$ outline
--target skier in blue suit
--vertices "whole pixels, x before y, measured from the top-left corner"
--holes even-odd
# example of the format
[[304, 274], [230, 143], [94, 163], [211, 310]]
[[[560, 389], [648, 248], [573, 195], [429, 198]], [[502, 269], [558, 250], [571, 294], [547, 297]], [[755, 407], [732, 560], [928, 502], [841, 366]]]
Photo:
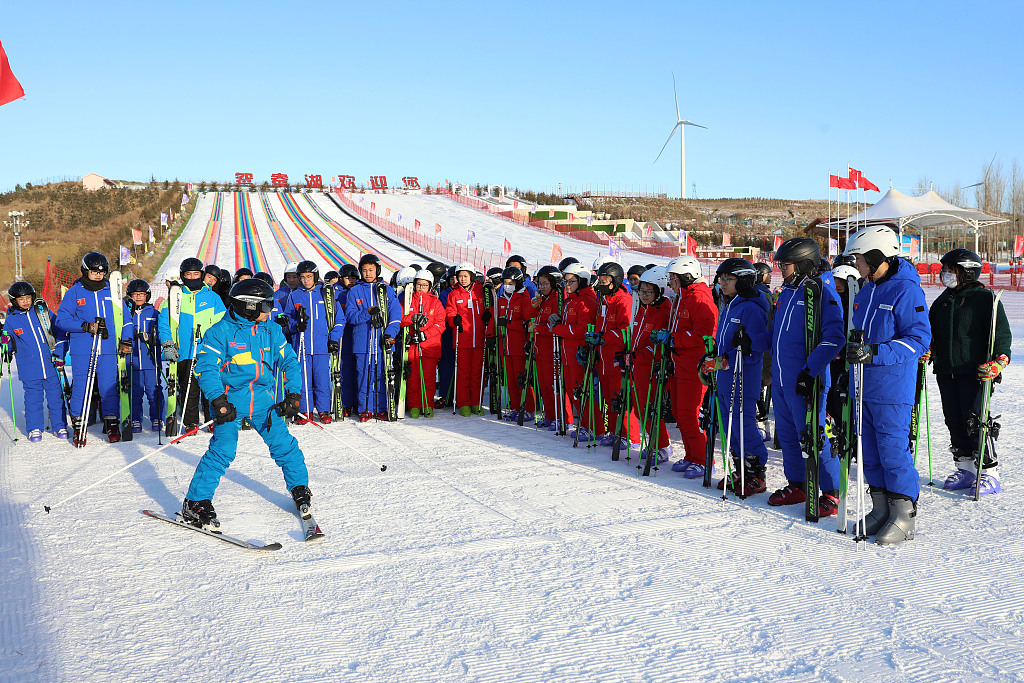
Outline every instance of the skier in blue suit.
[[47, 404], [50, 421], [54, 435], [62, 439], [68, 439], [67, 418], [61, 381], [57, 374], [57, 367], [63, 366], [67, 343], [67, 335], [57, 332], [54, 328], [55, 315], [49, 311], [49, 325], [56, 343], [52, 353], [38, 317], [33, 308], [36, 298], [34, 288], [28, 282], [20, 281], [12, 284], [8, 291], [10, 304], [0, 337], [0, 342], [16, 359], [19, 378], [22, 382], [24, 398], [25, 424], [31, 442], [41, 442], [44, 426], [44, 395]]
[[863, 403], [861, 439], [864, 471], [874, 509], [864, 519], [866, 534], [877, 534], [876, 542], [883, 545], [903, 542], [914, 538], [919, 490], [919, 476], [913, 462], [908, 435], [915, 395], [919, 359], [931, 345], [931, 330], [920, 278], [912, 264], [899, 258], [899, 241], [895, 231], [880, 225], [862, 230], [849, 239], [844, 253], [855, 255], [857, 269], [867, 281], [855, 299], [853, 330], [864, 330], [865, 342], [847, 344], [847, 361], [863, 365]]
[[732, 412], [732, 439], [730, 446], [734, 463], [729, 482], [724, 479], [719, 482], [719, 489], [739, 490], [741, 477], [739, 460], [741, 453], [744, 458], [743, 489], [739, 494], [745, 497], [766, 491], [765, 474], [768, 454], [756, 421], [756, 404], [760, 394], [763, 358], [763, 353], [769, 350], [770, 336], [768, 321], [768, 303], [754, 285], [756, 271], [751, 263], [743, 258], [734, 257], [725, 260], [717, 270], [717, 279], [724, 303], [718, 321], [716, 336], [716, 359], [711, 359], [712, 367], [705, 366], [706, 371], [717, 369], [717, 384], [718, 400], [723, 412], [723, 419], [728, 419], [729, 410], [734, 404], [732, 393], [737, 348], [741, 351], [743, 364], [742, 407], [743, 441], [740, 443], [740, 406], [736, 405]]
[[[395, 291], [380, 278], [381, 266], [378, 256], [368, 253], [360, 259], [359, 269], [362, 280], [350, 289], [347, 296], [345, 316], [348, 324], [353, 327], [353, 349], [356, 355], [357, 394], [360, 421], [366, 421], [370, 419], [387, 420], [386, 378], [384, 371], [384, 353], [391, 353], [400, 327], [401, 311]], [[378, 300], [378, 290], [384, 289], [386, 306], [381, 310]]]
[[[342, 378], [342, 402], [345, 408], [344, 413], [346, 417], [358, 411], [357, 388], [356, 355], [353, 349], [352, 327], [346, 322], [341, 342]], [[350, 289], [359, 279], [358, 269], [352, 264], [344, 264], [339, 269], [339, 282], [335, 288], [340, 315], [344, 315], [344, 311], [347, 307], [348, 296]]]
[[161, 392], [157, 391], [155, 356], [157, 361], [161, 360], [158, 342], [158, 312], [150, 302], [151, 290], [147, 281], [140, 279], [135, 279], [128, 283], [126, 290], [127, 296], [126, 301], [127, 309], [125, 319], [132, 322], [131, 328], [125, 325], [125, 334], [130, 333], [132, 342], [131, 360], [133, 433], [141, 433], [143, 409], [142, 402], [144, 393], [149, 404], [152, 431], [156, 432], [162, 429], [163, 418], [161, 412], [165, 406]]
[[[300, 371], [296, 357], [278, 325], [267, 321], [274, 305], [272, 288], [260, 279], [253, 278], [240, 281], [230, 289], [230, 312], [206, 333], [196, 357], [195, 372], [199, 385], [210, 402], [218, 426], [192, 478], [182, 508], [182, 517], [185, 522], [201, 528], [214, 529], [220, 526], [211, 500], [221, 478], [236, 455], [238, 435], [243, 419], [247, 419], [267, 444], [272, 458], [282, 469], [286, 485], [299, 509], [310, 504], [307, 467], [296, 440], [287, 429], [286, 418], [299, 415]], [[278, 372], [287, 377], [284, 401], [275, 404], [275, 376]]]
[[[805, 283], [817, 273], [821, 262], [820, 247], [815, 239], [808, 237], [797, 237], [784, 242], [776, 252], [775, 257], [784, 279], [772, 325], [772, 382], [776, 432], [781, 446], [785, 474], [789, 483], [769, 496], [768, 503], [775, 506], [799, 504], [806, 502], [806, 463], [800, 445], [805, 429], [807, 403], [810, 399], [815, 378], [820, 378], [818, 424], [825, 426], [825, 401], [830, 383], [829, 365], [845, 346], [845, 333], [842, 308], [830, 273], [824, 273], [818, 278], [821, 282], [821, 299], [818, 303], [821, 334], [819, 344], [813, 349], [806, 349]], [[840, 472], [838, 458], [832, 457], [830, 442], [826, 439], [819, 454], [819, 483], [822, 494], [819, 498], [819, 516], [825, 517], [837, 514], [839, 502]]]
[[[292, 346], [297, 354], [302, 353], [299, 359], [303, 372], [303, 381], [301, 411], [311, 419], [313, 410], [317, 411], [320, 423], [329, 424], [332, 420], [331, 410], [333, 389], [330, 368], [330, 354], [337, 353], [346, 326], [344, 313], [335, 301], [335, 324], [329, 328], [327, 323], [323, 291], [316, 264], [306, 259], [298, 264], [299, 286], [289, 294], [285, 306], [288, 315]], [[310, 420], [298, 417], [295, 424], [304, 424]]]

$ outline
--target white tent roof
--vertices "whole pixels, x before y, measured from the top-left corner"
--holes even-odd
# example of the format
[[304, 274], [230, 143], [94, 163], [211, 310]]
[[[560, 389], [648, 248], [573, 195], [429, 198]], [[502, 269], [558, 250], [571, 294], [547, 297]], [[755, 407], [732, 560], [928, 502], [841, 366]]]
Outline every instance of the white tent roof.
[[885, 223], [895, 224], [901, 233], [905, 226], [912, 225], [919, 229], [933, 228], [954, 223], [963, 223], [976, 228], [1007, 222], [1007, 220], [986, 214], [978, 210], [958, 207], [944, 200], [936, 192], [930, 190], [922, 196], [913, 197], [906, 195], [894, 189], [890, 189], [878, 202], [860, 213], [845, 219], [831, 221], [831, 226], [866, 225]]

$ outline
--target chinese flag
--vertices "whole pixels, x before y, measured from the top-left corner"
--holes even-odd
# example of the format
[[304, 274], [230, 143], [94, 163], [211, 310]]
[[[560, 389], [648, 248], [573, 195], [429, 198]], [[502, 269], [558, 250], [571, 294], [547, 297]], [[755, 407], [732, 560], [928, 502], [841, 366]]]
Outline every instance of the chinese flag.
[[880, 192], [879, 188], [863, 176], [859, 175], [857, 180], [857, 184], [860, 189], [868, 190], [873, 191]]
[[848, 178], [856, 183], [861, 176], [861, 172], [857, 170], [852, 168], [853, 167], [848, 167]]
[[829, 174], [829, 186], [832, 187], [838, 188], [840, 187], [838, 175], [833, 175]]
[[0, 44], [0, 106], [20, 98], [24, 96], [24, 91], [20, 83], [11, 71], [6, 53], [3, 48], [2, 44]]
[[843, 178], [841, 177], [837, 179], [839, 183], [838, 187], [841, 189], [845, 189], [849, 190], [851, 189], [856, 190], [857, 186], [855, 181], [848, 178]]

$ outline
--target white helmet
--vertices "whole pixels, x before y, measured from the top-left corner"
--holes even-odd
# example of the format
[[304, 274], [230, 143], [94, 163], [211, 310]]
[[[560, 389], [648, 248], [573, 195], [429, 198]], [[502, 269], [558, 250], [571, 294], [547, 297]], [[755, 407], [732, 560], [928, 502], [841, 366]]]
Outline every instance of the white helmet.
[[287, 264], [284, 271], [285, 274], [293, 274], [297, 273], [298, 263], [296, 260]]
[[853, 277], [855, 280], [859, 280], [860, 276], [859, 271], [851, 266], [847, 265], [841, 265], [832, 269], [832, 273], [835, 280], [846, 282], [849, 277]]
[[678, 274], [684, 285], [690, 284], [686, 280], [685, 276], [688, 275], [692, 278], [691, 282], [702, 277], [702, 268], [700, 263], [696, 258], [689, 256], [680, 256], [670, 261], [666, 269], [666, 274]]
[[581, 263], [572, 263], [567, 266], [563, 272], [563, 277], [571, 275], [577, 277], [581, 287], [589, 286], [591, 274]]
[[397, 285], [403, 286], [412, 283], [418, 271], [410, 265], [405, 267], [398, 271], [397, 278]]
[[415, 277], [414, 275], [413, 281], [418, 280], [422, 280], [427, 282], [431, 288], [434, 286], [434, 278], [432, 273], [428, 270], [424, 268], [415, 272]]
[[612, 257], [607, 255], [603, 255], [598, 257], [593, 263], [592, 271], [597, 272], [601, 266], [607, 263], [618, 263]]
[[665, 291], [668, 286], [669, 274], [665, 268], [660, 266], [656, 266], [644, 272], [640, 277], [640, 283], [649, 283], [655, 285], [659, 288], [659, 295], [664, 295]]
[[455, 273], [466, 271], [475, 277], [477, 273], [475, 266], [471, 263], [467, 261], [459, 263], [455, 267]]
[[878, 250], [886, 259], [898, 255], [900, 251], [899, 238], [896, 232], [886, 226], [875, 226], [866, 228], [856, 233], [848, 239], [844, 253], [845, 255], [864, 254], [873, 250]]

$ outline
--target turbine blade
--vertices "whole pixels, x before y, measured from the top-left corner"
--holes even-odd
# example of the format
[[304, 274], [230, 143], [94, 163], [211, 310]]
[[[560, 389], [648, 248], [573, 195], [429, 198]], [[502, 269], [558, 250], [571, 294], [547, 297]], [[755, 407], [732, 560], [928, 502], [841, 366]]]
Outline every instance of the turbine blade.
[[672, 75], [673, 81], [673, 87], [674, 97], [677, 115], [677, 121], [682, 119], [681, 118], [678, 102], [678, 98], [676, 86], [676, 81], [674, 75], [674, 71]]
[[707, 129], [707, 127], [693, 122], [688, 120], [680, 120], [678, 125], [688, 125], [698, 127], [703, 129]]
[[673, 128], [669, 136], [658, 155], [653, 163], [656, 163], [672, 138], [677, 129], [683, 124], [677, 123]]

